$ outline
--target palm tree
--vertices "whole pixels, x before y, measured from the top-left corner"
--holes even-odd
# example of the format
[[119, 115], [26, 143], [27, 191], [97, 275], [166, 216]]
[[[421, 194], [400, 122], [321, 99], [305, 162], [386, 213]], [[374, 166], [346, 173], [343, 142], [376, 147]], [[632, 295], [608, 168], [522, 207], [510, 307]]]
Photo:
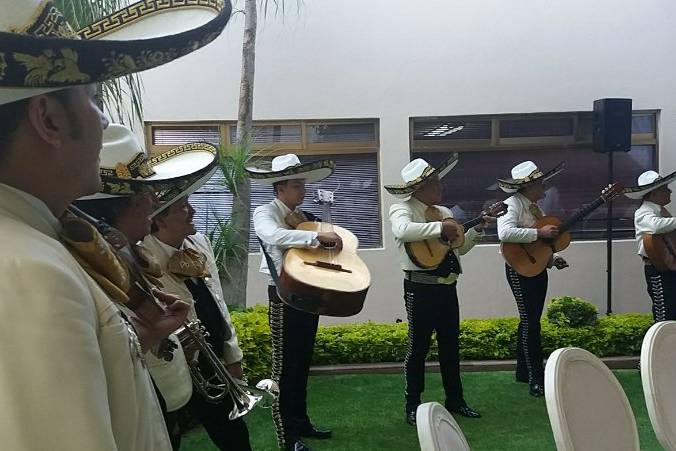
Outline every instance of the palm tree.
[[[143, 124], [142, 91], [142, 85], [140, 77], [136, 73], [102, 83], [99, 89], [102, 105], [111, 116], [113, 122], [126, 124], [132, 127], [136, 124]], [[89, 24], [126, 6], [128, 2], [124, 0], [55, 0], [55, 4], [64, 15], [72, 27], [76, 30], [80, 30]]]
[[[250, 231], [250, 182], [246, 175], [244, 168], [249, 160], [253, 141], [253, 98], [255, 67], [255, 52], [257, 21], [257, 0], [244, 0], [245, 19], [242, 58], [242, 66], [236, 140], [236, 145], [221, 160], [221, 166], [228, 186], [233, 195], [232, 215], [229, 224], [234, 230], [234, 239], [239, 245], [231, 255], [236, 264], [232, 265], [225, 264], [229, 269], [227, 278], [223, 279], [224, 291], [230, 294], [229, 302], [241, 306], [246, 305], [246, 293], [248, 269], [248, 243]], [[285, 12], [285, 0], [271, 0], [274, 6], [275, 12]], [[270, 0], [259, 0], [264, 15], [266, 17]], [[297, 7], [299, 10], [301, 0], [297, 0]]]

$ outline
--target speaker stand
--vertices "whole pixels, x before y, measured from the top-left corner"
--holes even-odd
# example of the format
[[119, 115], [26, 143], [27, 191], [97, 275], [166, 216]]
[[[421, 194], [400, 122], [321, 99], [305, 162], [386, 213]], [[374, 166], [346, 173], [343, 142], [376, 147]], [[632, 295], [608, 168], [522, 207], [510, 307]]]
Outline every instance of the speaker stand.
[[[613, 226], [612, 222], [613, 216], [613, 203], [611, 199], [607, 203], [607, 272], [607, 306], [606, 315], [612, 315], [612, 244]], [[613, 170], [613, 156], [614, 152], [611, 150], [608, 154], [608, 184], [612, 185], [614, 177]]]

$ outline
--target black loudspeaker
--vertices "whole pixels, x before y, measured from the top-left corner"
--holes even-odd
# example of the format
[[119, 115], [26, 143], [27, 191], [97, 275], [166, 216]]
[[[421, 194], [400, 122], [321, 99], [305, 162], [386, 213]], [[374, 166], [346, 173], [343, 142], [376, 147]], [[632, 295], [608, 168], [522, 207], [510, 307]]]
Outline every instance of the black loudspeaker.
[[628, 152], [631, 148], [632, 99], [606, 98], [594, 101], [593, 107], [594, 113], [593, 144], [594, 151], [604, 153], [620, 151]]

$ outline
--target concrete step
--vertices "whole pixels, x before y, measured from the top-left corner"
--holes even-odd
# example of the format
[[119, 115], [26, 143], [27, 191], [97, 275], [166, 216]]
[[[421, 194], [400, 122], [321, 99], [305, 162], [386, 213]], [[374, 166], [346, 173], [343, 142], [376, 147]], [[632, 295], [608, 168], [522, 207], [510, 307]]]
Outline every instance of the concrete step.
[[[403, 373], [403, 362], [382, 362], [380, 363], [346, 364], [318, 366], [314, 366], [310, 368], [310, 375], [316, 375], [354, 374], [377, 373]], [[515, 370], [516, 364], [516, 360], [477, 360], [475, 361], [461, 361], [461, 371], [466, 372], [503, 371], [511, 371]], [[639, 356], [621, 356], [619, 357], [609, 357], [600, 359], [611, 369], [637, 369], [639, 360]], [[426, 371], [439, 372], [439, 362], [426, 362]]]

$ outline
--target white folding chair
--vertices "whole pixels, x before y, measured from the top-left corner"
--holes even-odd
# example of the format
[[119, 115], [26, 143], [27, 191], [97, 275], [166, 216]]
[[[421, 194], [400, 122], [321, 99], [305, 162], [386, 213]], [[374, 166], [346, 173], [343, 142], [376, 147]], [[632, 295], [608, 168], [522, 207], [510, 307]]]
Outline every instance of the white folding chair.
[[650, 420], [658, 440], [664, 449], [670, 451], [676, 451], [676, 388], [675, 384], [676, 378], [676, 321], [665, 321], [656, 323], [649, 329], [644, 338], [641, 351], [641, 375], [644, 395]]
[[545, 370], [545, 396], [548, 414], [558, 451], [636, 451], [640, 450], [638, 433], [634, 415], [623, 389], [613, 374], [603, 362], [588, 351], [578, 348], [561, 348], [552, 353], [547, 362]]
[[470, 449], [467, 441], [458, 424], [449, 412], [440, 404], [436, 402], [430, 402], [419, 405], [416, 412], [416, 422], [418, 435], [421, 451], [469, 451]]

